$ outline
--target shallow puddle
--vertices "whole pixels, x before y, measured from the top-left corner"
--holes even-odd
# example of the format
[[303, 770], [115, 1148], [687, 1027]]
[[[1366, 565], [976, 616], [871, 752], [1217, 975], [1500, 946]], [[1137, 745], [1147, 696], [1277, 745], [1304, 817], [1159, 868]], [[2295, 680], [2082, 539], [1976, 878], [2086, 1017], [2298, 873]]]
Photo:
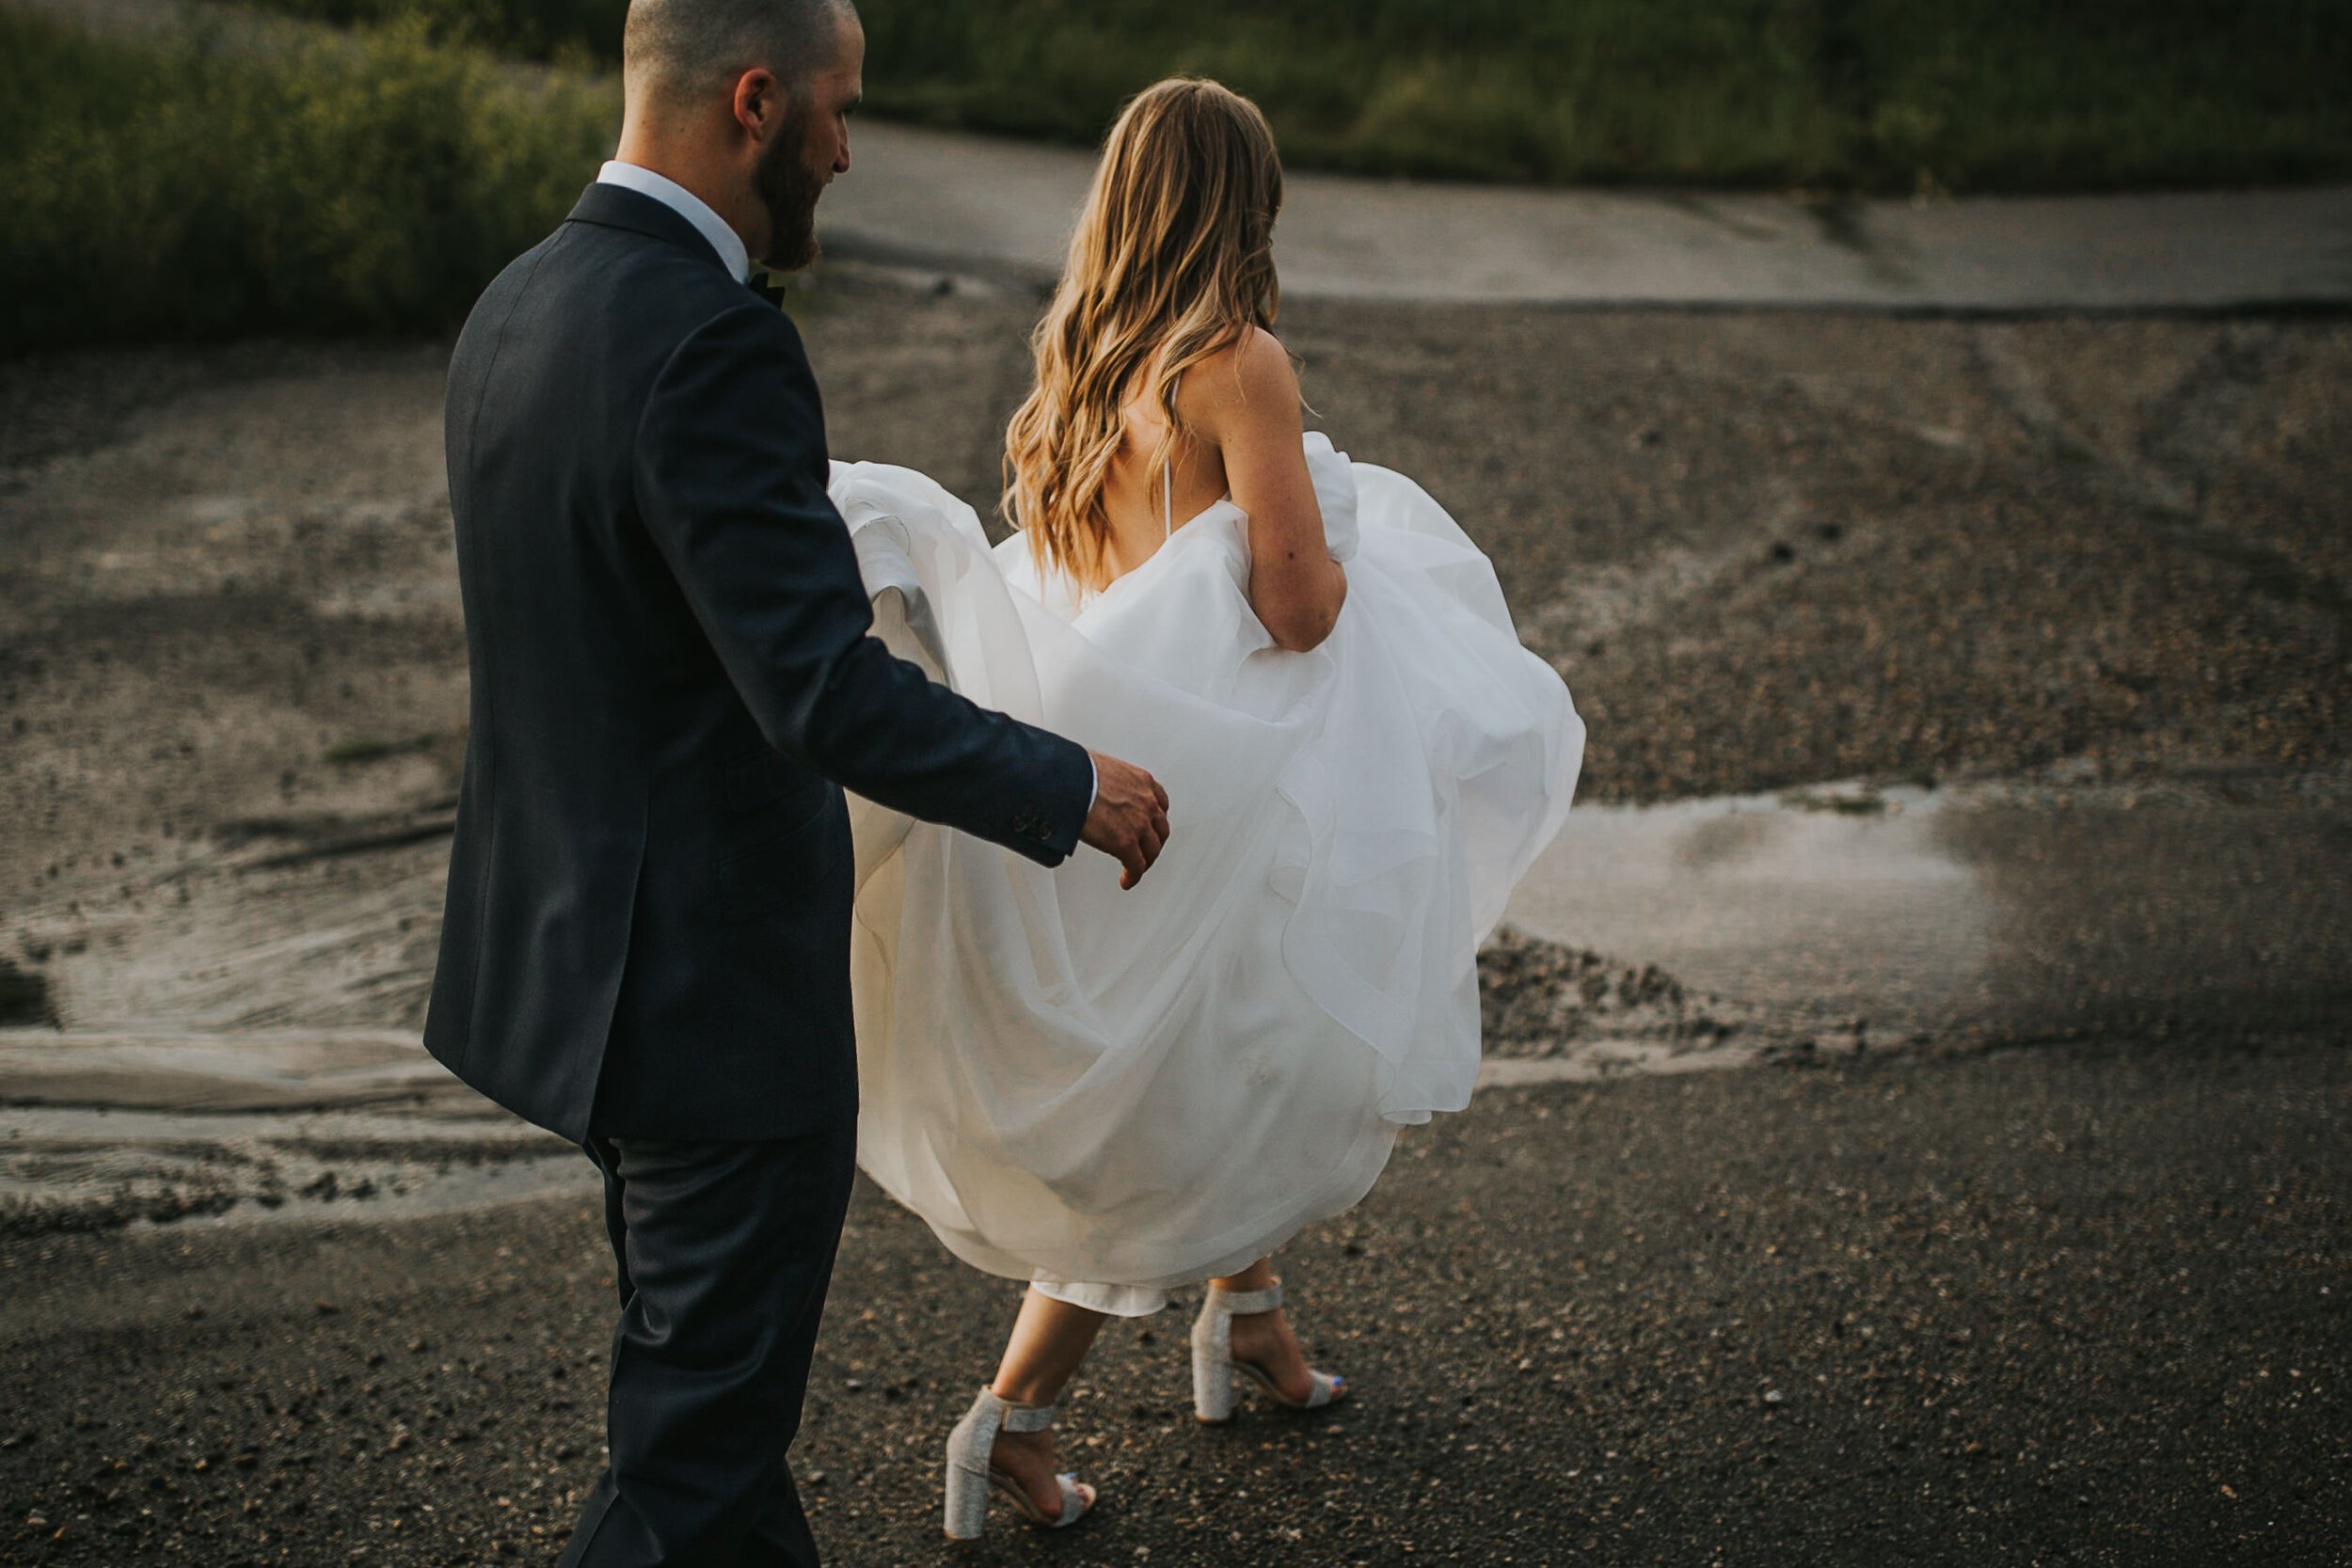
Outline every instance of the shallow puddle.
[[2333, 804], [2241, 805], [2212, 800], [2039, 794], [1994, 786], [1729, 797], [1651, 807], [1580, 806], [1514, 898], [1509, 922], [1544, 939], [1661, 965], [1687, 984], [1755, 1005], [1867, 1018], [1880, 1037], [1915, 1031], [2025, 1039], [2082, 1033], [2192, 1027], [2251, 1032], [2331, 1025], [2352, 1014], [2352, 814]]

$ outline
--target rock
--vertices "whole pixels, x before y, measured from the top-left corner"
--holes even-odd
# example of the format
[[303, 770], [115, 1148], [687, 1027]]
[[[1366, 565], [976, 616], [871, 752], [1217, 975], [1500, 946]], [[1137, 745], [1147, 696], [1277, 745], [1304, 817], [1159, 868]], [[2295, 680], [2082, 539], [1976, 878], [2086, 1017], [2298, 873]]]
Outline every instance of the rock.
[[1588, 1041], [1658, 1042], [1668, 1054], [1715, 1047], [1729, 1038], [1756, 1037], [1761, 1022], [1754, 1009], [1688, 990], [1676, 976], [1653, 964], [1623, 964], [1589, 951], [1571, 949], [1504, 927], [1479, 954], [1482, 1030], [1486, 1055], [1516, 1058], [1573, 1057]]

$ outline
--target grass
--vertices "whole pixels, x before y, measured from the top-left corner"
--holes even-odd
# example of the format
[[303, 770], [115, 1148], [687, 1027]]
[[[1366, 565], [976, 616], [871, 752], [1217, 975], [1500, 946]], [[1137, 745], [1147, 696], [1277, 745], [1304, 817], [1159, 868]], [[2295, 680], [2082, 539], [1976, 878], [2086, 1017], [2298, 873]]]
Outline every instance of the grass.
[[575, 63], [617, 64], [628, 0], [259, 0], [267, 8], [310, 20], [344, 25], [381, 26], [408, 21], [421, 24], [432, 37], [444, 42], [482, 47], [535, 59]]
[[72, 343], [269, 332], [438, 331], [458, 321], [495, 271], [558, 223], [610, 147], [618, 122], [618, 89], [609, 79], [517, 72], [489, 55], [437, 41], [418, 20], [358, 35], [230, 48], [199, 33], [148, 40], [105, 37], [0, 8], [0, 352]]
[[[868, 39], [867, 100], [879, 114], [926, 122], [1092, 144], [1128, 94], [1171, 71], [1212, 74], [1262, 103], [1292, 165], [1482, 180], [1782, 187], [1883, 192], [2097, 188], [2301, 180], [2352, 173], [2352, 7], [2340, 0], [2143, 0], [2131, 6], [2050, 5], [2042, 0], [861, 0]], [[267, 0], [282, 8], [338, 22], [421, 16], [438, 33], [535, 55], [617, 56], [624, 0]]]

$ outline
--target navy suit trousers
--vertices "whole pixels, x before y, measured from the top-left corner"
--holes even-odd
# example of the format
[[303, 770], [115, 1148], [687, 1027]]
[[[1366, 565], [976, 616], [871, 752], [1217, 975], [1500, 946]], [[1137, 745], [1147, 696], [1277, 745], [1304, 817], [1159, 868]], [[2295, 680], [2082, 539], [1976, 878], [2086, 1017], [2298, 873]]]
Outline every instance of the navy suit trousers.
[[855, 1122], [817, 1132], [760, 1143], [594, 1139], [587, 1150], [604, 1175], [608, 1228], [618, 1268], [621, 1319], [613, 1340], [608, 1414], [609, 1463], [560, 1561], [564, 1568], [813, 1568], [819, 1558], [786, 1460], [798, 1428], [813, 1350], [854, 1173]]

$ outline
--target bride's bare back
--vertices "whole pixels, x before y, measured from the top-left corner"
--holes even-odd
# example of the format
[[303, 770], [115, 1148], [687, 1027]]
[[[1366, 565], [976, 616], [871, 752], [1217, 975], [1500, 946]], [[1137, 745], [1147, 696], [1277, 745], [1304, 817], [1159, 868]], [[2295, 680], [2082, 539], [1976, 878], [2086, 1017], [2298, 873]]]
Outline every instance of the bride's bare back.
[[1138, 567], [1159, 548], [1171, 531], [1228, 497], [1248, 516], [1251, 607], [1278, 644], [1290, 649], [1311, 649], [1327, 636], [1346, 595], [1344, 572], [1327, 554], [1322, 518], [1302, 451], [1299, 388], [1289, 356], [1274, 335], [1255, 327], [1184, 372], [1175, 397], [1180, 434], [1167, 474], [1152, 461], [1165, 429], [1164, 416], [1147, 390], [1156, 377], [1146, 373], [1121, 407], [1124, 438], [1105, 478], [1104, 502], [1109, 527], [1104, 554], [1114, 578]]

